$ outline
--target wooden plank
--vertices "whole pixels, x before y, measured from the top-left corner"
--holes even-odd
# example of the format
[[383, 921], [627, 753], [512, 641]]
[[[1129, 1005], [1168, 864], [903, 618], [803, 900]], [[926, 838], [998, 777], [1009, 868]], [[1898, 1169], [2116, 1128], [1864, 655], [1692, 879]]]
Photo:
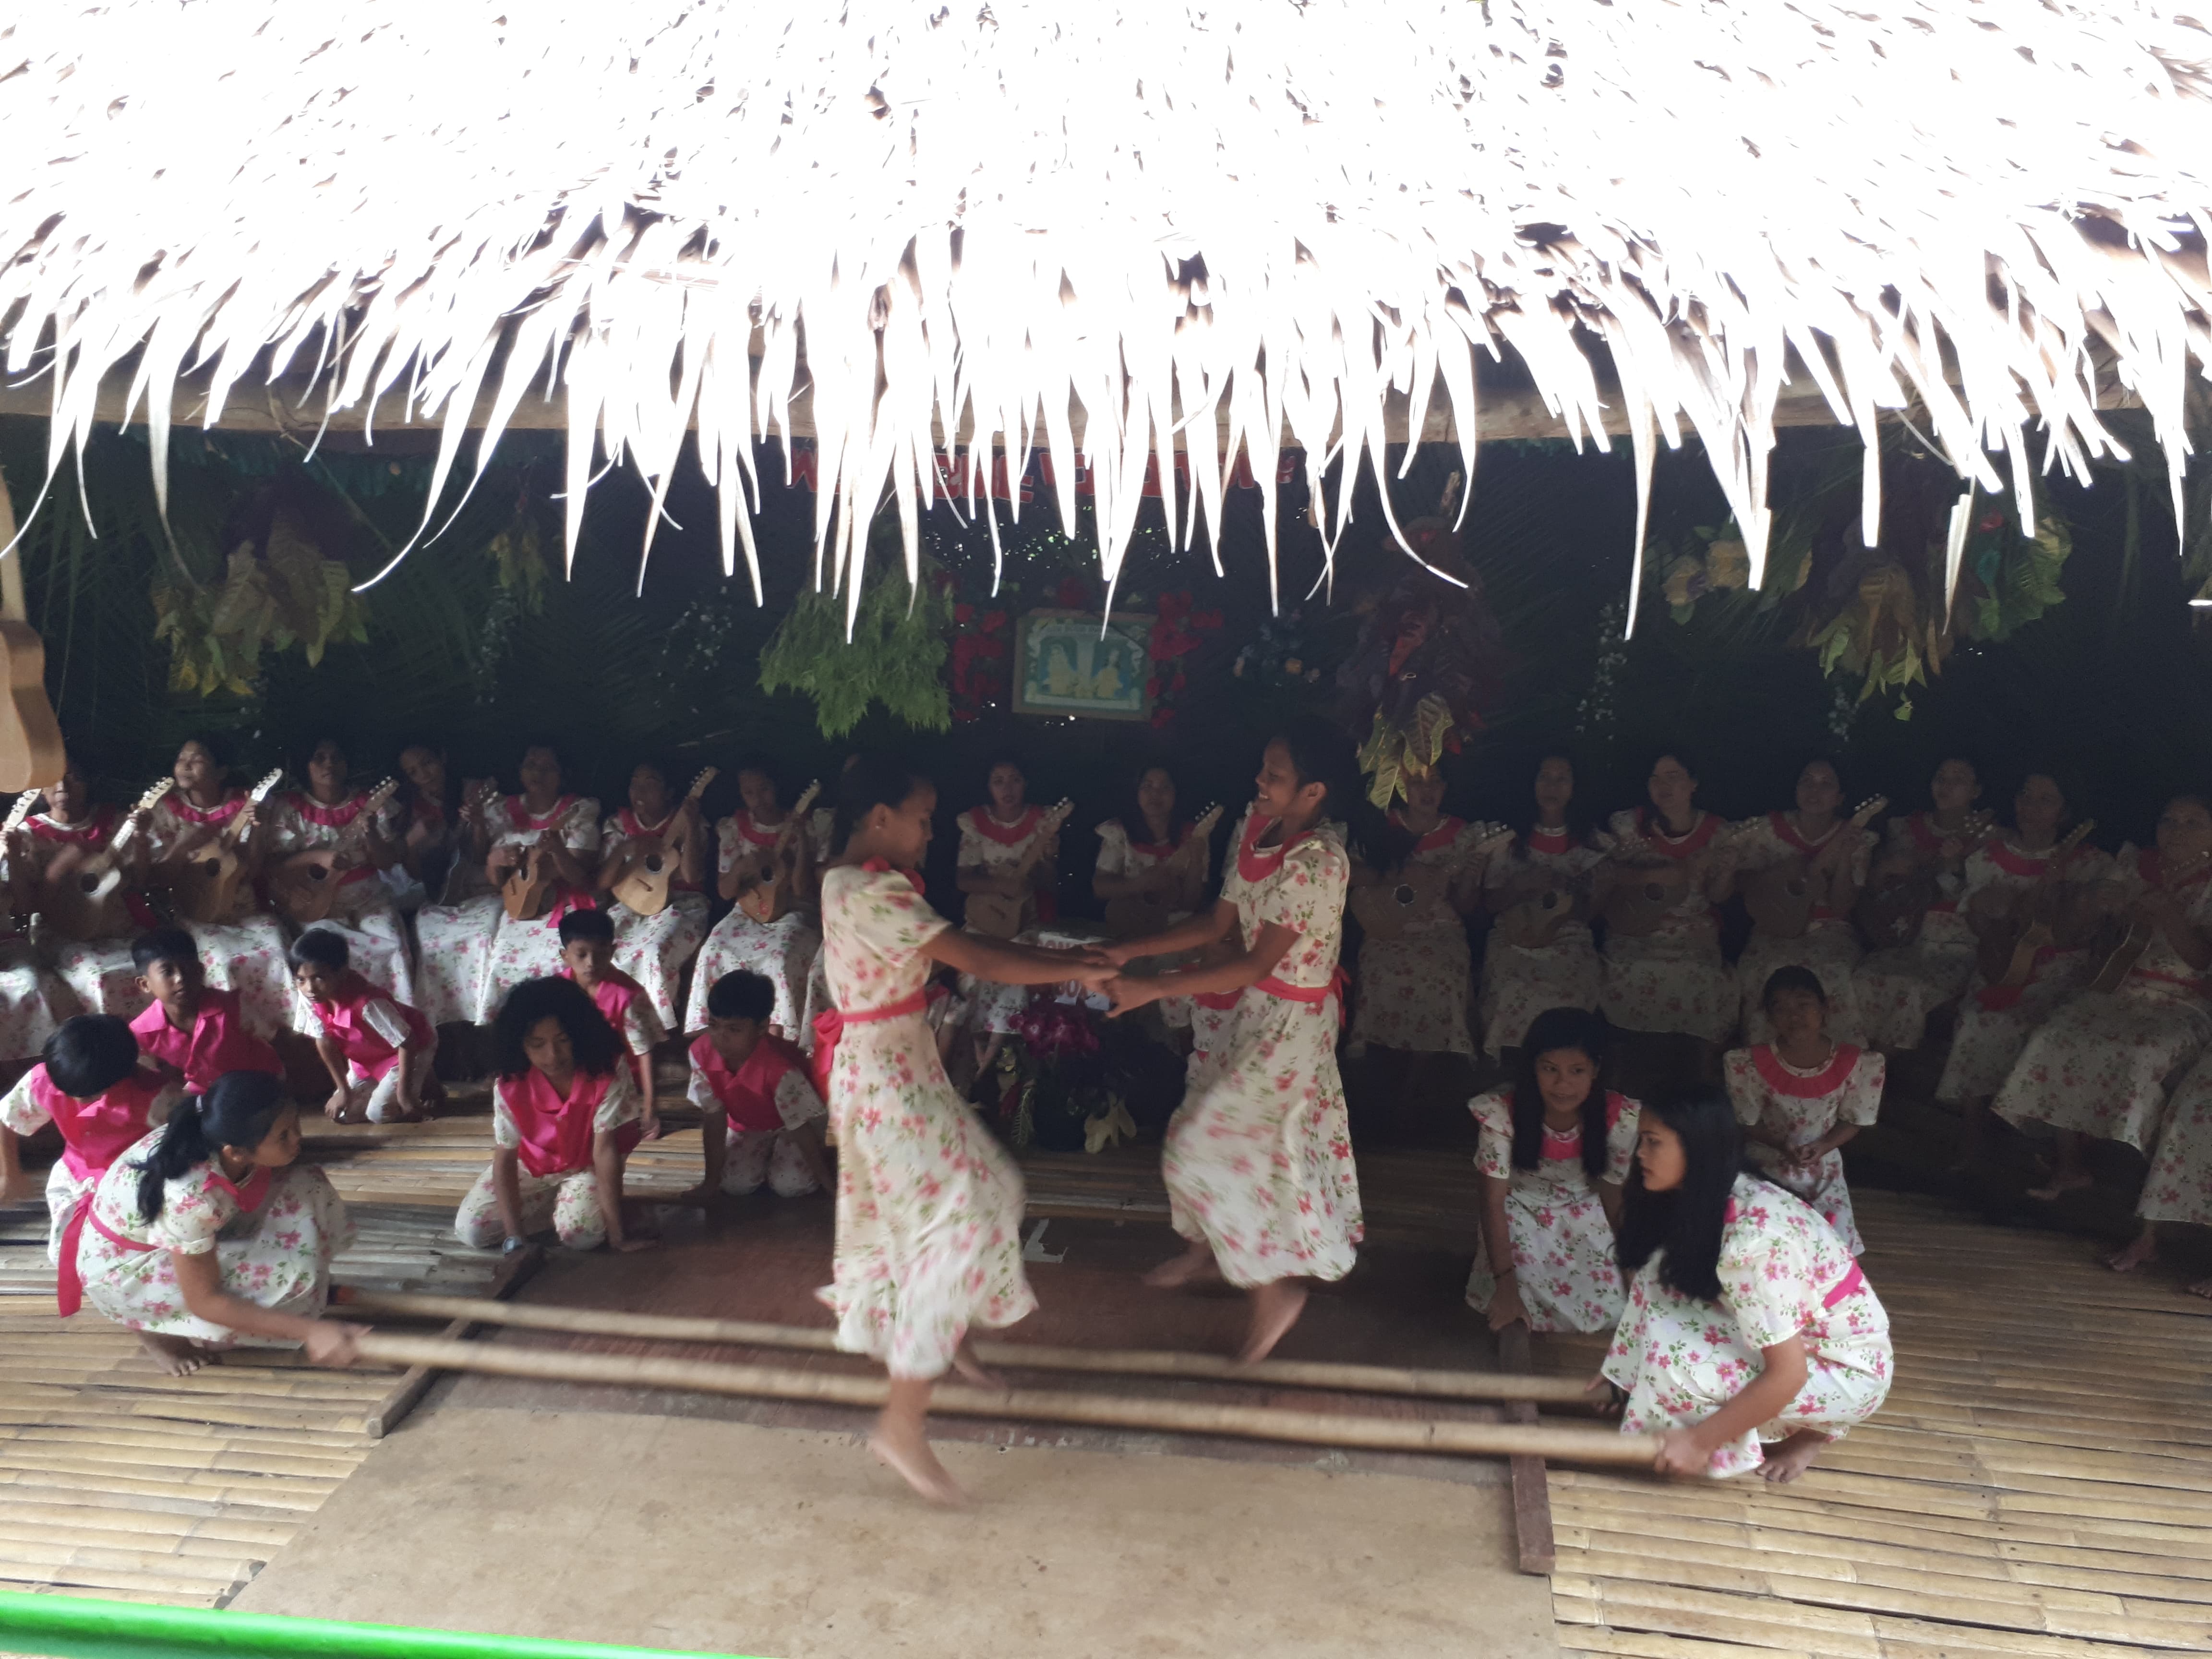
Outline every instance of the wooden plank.
[[[1544, 1462], [1540, 1456], [1515, 1455], [1510, 1461], [1520, 1571], [1526, 1573], [1547, 1577], [1555, 1568], [1556, 1553], [1553, 1518]], [[1516, 1321], [1497, 1335], [1501, 1369], [1511, 1374], [1532, 1373], [1527, 1323]], [[1534, 1402], [1510, 1402], [1505, 1408], [1506, 1421], [1534, 1425], [1538, 1417]]]
[[[404, 1420], [428, 1391], [437, 1374], [432, 1367], [419, 1365], [408, 1368], [366, 1414], [363, 1431], [371, 1441], [381, 1439]], [[543, 1246], [533, 1243], [502, 1262], [486, 1293], [493, 1300], [509, 1297], [535, 1273], [544, 1259]], [[471, 1321], [461, 1319], [451, 1322], [439, 1334], [442, 1340], [462, 1340], [470, 1337], [477, 1328]]]

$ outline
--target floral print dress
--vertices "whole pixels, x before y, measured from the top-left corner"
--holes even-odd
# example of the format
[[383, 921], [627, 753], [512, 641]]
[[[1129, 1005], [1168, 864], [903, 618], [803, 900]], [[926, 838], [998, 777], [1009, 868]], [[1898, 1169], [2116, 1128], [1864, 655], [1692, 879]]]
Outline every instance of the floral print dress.
[[[1632, 1031], [1687, 1034], [1714, 1043], [1724, 1042], [1736, 1024], [1741, 998], [1736, 981], [1723, 961], [1717, 916], [1703, 892], [1693, 884], [1653, 933], [1640, 937], [1613, 933], [1607, 940], [1603, 1011], [1615, 1026]], [[1670, 861], [1685, 862], [1711, 844], [1723, 827], [1718, 817], [1701, 811], [1691, 830], [1678, 837], [1668, 834], [1660, 820], [1640, 809], [1614, 815], [1609, 830], [1593, 839], [1607, 852], [1632, 838], [1641, 837], [1644, 849]]]
[[0, 1127], [27, 1138], [52, 1122], [60, 1125], [65, 1150], [51, 1167], [45, 1193], [50, 1216], [48, 1261], [58, 1267], [64, 1240], [81, 1201], [88, 1196], [115, 1156], [135, 1146], [151, 1127], [161, 1124], [183, 1095], [181, 1090], [141, 1070], [91, 1101], [79, 1102], [62, 1094], [40, 1064], [33, 1066], [0, 1100]]
[[2212, 1054], [2208, 1054], [2191, 1068], [2173, 1091], [2135, 1212], [2147, 1221], [2212, 1225]]
[[[680, 1013], [683, 972], [698, 953], [708, 932], [708, 901], [698, 886], [678, 879], [672, 881], [668, 904], [654, 915], [637, 915], [611, 896], [605, 897], [616, 932], [613, 966], [637, 980], [646, 990], [662, 1029], [674, 1030]], [[668, 820], [648, 830], [626, 806], [605, 820], [600, 830], [600, 845], [611, 858], [622, 842], [655, 839], [667, 826]]]
[[[1857, 1006], [1854, 975], [1863, 953], [1851, 918], [1824, 907], [1815, 907], [1805, 934], [1796, 939], [1773, 938], [1754, 930], [1738, 960], [1737, 975], [1744, 1039], [1752, 1045], [1770, 1042], [1774, 1035], [1763, 1007], [1764, 988], [1772, 973], [1784, 965], [1805, 966], [1820, 981], [1828, 1005], [1827, 1030], [1838, 1042], [1864, 1043], [1863, 1023]], [[1816, 842], [1807, 837], [1797, 829], [1794, 813], [1776, 811], [1736, 825], [1734, 838], [1745, 873], [1770, 869], [1790, 859], [1809, 860], [1841, 835], [1855, 842], [1848, 854], [1853, 883], [1863, 885], [1875, 836], [1842, 820]]]
[[[453, 1023], [489, 1024], [512, 987], [531, 978], [553, 976], [560, 967], [559, 919], [576, 896], [557, 893], [545, 916], [533, 921], [512, 921], [496, 892], [466, 899], [457, 904], [425, 906], [416, 920], [423, 962], [416, 1005], [434, 1025]], [[501, 797], [485, 809], [488, 848], [532, 845], [543, 835], [552, 835], [588, 865], [598, 851], [600, 814], [596, 800], [564, 794], [543, 817], [532, 816], [520, 796]]]
[[222, 1291], [280, 1314], [313, 1319], [323, 1314], [328, 1301], [331, 1261], [354, 1241], [345, 1207], [320, 1169], [295, 1164], [277, 1170], [257, 1169], [234, 1186], [213, 1159], [166, 1183], [161, 1212], [150, 1223], [142, 1218], [138, 1203], [139, 1167], [153, 1152], [162, 1132], [156, 1129], [111, 1165], [100, 1178], [78, 1248], [77, 1263], [86, 1306], [129, 1329], [220, 1345], [289, 1346], [280, 1340], [241, 1335], [190, 1313], [177, 1284], [173, 1254], [216, 1254]]
[[[184, 923], [198, 945], [209, 985], [239, 993], [246, 1021], [254, 1034], [267, 1037], [288, 1027], [292, 1009], [293, 981], [287, 957], [288, 941], [282, 925], [272, 913], [254, 908], [250, 893], [240, 899], [240, 912], [221, 924]], [[173, 792], [155, 805], [149, 827], [150, 859], [157, 865], [210, 841], [246, 806], [245, 793], [234, 790], [221, 806], [200, 810]], [[258, 834], [269, 833], [269, 818], [264, 814]]]
[[[1408, 918], [1396, 938], [1366, 937], [1359, 951], [1351, 1039], [1410, 1053], [1472, 1054], [1468, 1015], [1472, 997], [1472, 956], [1463, 921], [1447, 898], [1440, 898]], [[1455, 870], [1464, 867], [1478, 842], [1479, 831], [1458, 817], [1448, 817], [1418, 841], [1410, 862]]]
[[[1476, 1165], [1480, 1173], [1509, 1183], [1504, 1203], [1517, 1290], [1532, 1332], [1599, 1332], [1613, 1328], [1626, 1304], [1613, 1231], [1583, 1161], [1582, 1132], [1560, 1136], [1546, 1128], [1539, 1165], [1529, 1171], [1513, 1168], [1513, 1091], [1485, 1093], [1469, 1103], [1480, 1131]], [[1640, 1118], [1639, 1103], [1615, 1093], [1607, 1093], [1605, 1180], [1617, 1188], [1626, 1182], [1633, 1157]], [[1486, 1312], [1498, 1286], [1486, 1243], [1480, 1246], [1465, 1296], [1470, 1308]]]
[[[769, 1025], [775, 1033], [811, 1051], [813, 1041], [811, 1020], [817, 1009], [810, 994], [810, 983], [822, 945], [817, 916], [811, 909], [793, 908], [773, 923], [762, 924], [734, 907], [711, 931], [699, 952], [683, 1026], [685, 1032], [703, 1032], [708, 1022], [707, 999], [715, 981], [740, 969], [758, 974], [770, 981], [776, 999]], [[782, 825], [761, 826], [744, 810], [718, 823], [718, 875], [726, 875], [747, 852], [763, 856], [780, 837]], [[808, 825], [817, 868], [826, 863], [830, 853], [828, 825], [817, 822]]]
[[[40, 937], [40, 951], [85, 1012], [133, 1018], [151, 1000], [138, 988], [137, 968], [131, 956], [132, 935], [82, 940], [63, 938], [49, 931]], [[33, 813], [24, 823], [26, 854], [33, 877], [42, 877], [57, 855], [73, 847], [86, 857], [109, 846], [120, 821], [114, 807], [102, 805], [82, 823], [69, 824], [45, 813]], [[132, 890], [125, 895], [125, 908], [142, 927], [154, 926], [155, 918], [142, 893]]]
[[[605, 1077], [576, 1071], [564, 1100], [535, 1069], [519, 1078], [500, 1078], [494, 1091], [493, 1133], [495, 1148], [518, 1153], [517, 1185], [526, 1235], [551, 1227], [562, 1245], [579, 1249], [596, 1249], [606, 1241], [593, 1153], [596, 1135], [615, 1133], [641, 1115], [641, 1099], [631, 1066], [618, 1064]], [[488, 1166], [472, 1186], [456, 1215], [455, 1235], [461, 1243], [477, 1249], [497, 1249], [506, 1235], [495, 1191], [494, 1166]], [[517, 1115], [533, 1125], [526, 1137]]]
[[[959, 813], [955, 820], [960, 838], [957, 863], [961, 871], [978, 867], [994, 873], [1018, 866], [1043, 830], [1044, 809], [1030, 805], [1012, 824], [1002, 824], [984, 805]], [[963, 975], [960, 983], [961, 994], [969, 1000], [974, 1031], [1004, 1034], [1014, 1031], [1016, 1018], [1030, 1003], [1030, 987], [1004, 985]], [[1036, 887], [1023, 904], [1023, 927], [1017, 938], [1029, 943], [1038, 922], [1055, 920], [1052, 887]], [[1039, 863], [1048, 881], [1054, 873]]]
[[[1869, 1046], [1894, 1050], [1916, 1049], [1923, 1039], [1927, 1018], [1933, 1011], [1957, 1001], [1966, 989], [1976, 966], [1976, 940], [1960, 908], [1966, 888], [1964, 874], [1942, 871], [1936, 877], [1936, 899], [1925, 914], [1918, 936], [1909, 945], [1876, 949], [1863, 956], [1852, 976], [1863, 1035]], [[1945, 838], [1926, 813], [1917, 812], [1890, 825], [1892, 843], [1909, 841], [1923, 856], [1933, 856]]]
[[1003, 1328], [1025, 1316], [1036, 1304], [1022, 1266], [1023, 1184], [1017, 1168], [946, 1081], [923, 991], [933, 963], [923, 948], [950, 924], [929, 906], [907, 873], [886, 867], [836, 866], [823, 878], [823, 967], [829, 994], [843, 1018], [828, 1072], [828, 1109], [839, 1152], [833, 1282], [819, 1293], [837, 1316], [836, 1346], [883, 1361], [895, 1378], [931, 1379], [944, 1374], [970, 1327]]
[[1712, 1304], [1686, 1296], [1660, 1281], [1663, 1250], [1646, 1261], [1629, 1285], [1627, 1305], [1601, 1371], [1629, 1395], [1621, 1424], [1625, 1432], [1650, 1433], [1699, 1424], [1733, 1399], [1763, 1371], [1763, 1350], [1799, 1334], [1807, 1349], [1808, 1378], [1797, 1395], [1777, 1418], [1716, 1450], [1707, 1472], [1717, 1478], [1746, 1473], [1764, 1462], [1762, 1443], [1779, 1443], [1802, 1428], [1837, 1439], [1877, 1412], [1889, 1390], [1894, 1362], [1887, 1316], [1840, 1238], [1808, 1205], [1768, 1182], [1741, 1175], [1734, 1184], [1717, 1264], [1722, 1293]]
[[[1597, 1008], [1605, 991], [1605, 969], [1587, 921], [1564, 922], [1551, 943], [1534, 948], [1511, 944], [1494, 925], [1487, 937], [1478, 998], [1484, 1050], [1494, 1059], [1507, 1048], [1519, 1048], [1534, 1017], [1553, 1007]], [[1567, 830], [1532, 830], [1507, 853], [1493, 857], [1486, 872], [1486, 887], [1494, 892], [1504, 890], [1534, 870], [1564, 882], [1584, 877], [1603, 859], [1602, 854]]]
[[[1723, 1057], [1723, 1072], [1729, 1094], [1740, 1124], [1781, 1132], [1793, 1146], [1809, 1145], [1843, 1122], [1867, 1127], [1876, 1122], [1886, 1078], [1886, 1061], [1881, 1054], [1839, 1043], [1825, 1065], [1800, 1069], [1784, 1060], [1767, 1044], [1732, 1050]], [[1841, 1151], [1832, 1148], [1803, 1174], [1786, 1168], [1778, 1151], [1762, 1143], [1746, 1140], [1745, 1154], [1763, 1176], [1810, 1206], [1833, 1229], [1854, 1257], [1864, 1249], [1855, 1223]]]
[[[1988, 984], [1977, 969], [1962, 1000], [1951, 1049], [1935, 1094], [1938, 1101], [1956, 1102], [1993, 1097], [2002, 1088], [2033, 1031], [2062, 1003], [2094, 978], [2098, 964], [2086, 949], [2039, 953], [2026, 985], [2018, 988]], [[2030, 853], [2007, 835], [1989, 840], [1966, 860], [1964, 905], [1986, 887], [1999, 886], [2022, 892], [2033, 886], [2051, 861], [2055, 848]], [[2057, 879], [2069, 883], [2094, 882], [2108, 874], [2111, 860], [2101, 851], [2085, 845], [2076, 848]]]
[[[1187, 845], [1193, 826], [1188, 821], [1177, 825], [1174, 840], [1167, 843], [1136, 842], [1119, 819], [1113, 819], [1099, 824], [1095, 831], [1101, 843], [1095, 866], [1097, 873], [1121, 878], [1135, 877], [1167, 862]], [[1189, 1030], [1192, 1019], [1192, 1004], [1188, 997], [1170, 997], [1156, 1004], [1162, 1023], [1170, 1030]], [[1175, 958], [1151, 957], [1133, 960], [1127, 966], [1138, 972], [1157, 971], [1170, 966]], [[1178, 909], [1167, 912], [1171, 927], [1188, 919], [1194, 912]]]
[[1226, 1026], [1202, 1066], [1194, 1063], [1186, 1098], [1169, 1123], [1162, 1163], [1174, 1226], [1182, 1237], [1209, 1245], [1226, 1280], [1244, 1289], [1294, 1276], [1334, 1281], [1350, 1271], [1364, 1228], [1335, 1050], [1342, 1015], [1340, 955], [1350, 862], [1334, 824], [1320, 825], [1269, 850], [1257, 845], [1275, 821], [1247, 816], [1223, 895], [1237, 908], [1241, 941], [1248, 951], [1263, 926], [1279, 925], [1297, 935], [1271, 975], [1241, 991]]
[[[406, 934], [390, 889], [361, 850], [357, 834], [353, 837], [361, 861], [335, 878], [341, 882], [329, 916], [311, 927], [337, 933], [347, 942], [350, 968], [402, 1003], [411, 1004], [415, 994], [414, 969]], [[304, 793], [289, 792], [276, 799], [270, 829], [271, 860], [331, 847], [349, 836], [366, 805], [367, 794], [359, 791], [337, 805], [325, 805]], [[383, 835], [395, 842], [403, 835], [402, 808], [389, 801], [377, 813]]]
[[[2156, 1143], [2172, 1090], [2212, 1042], [2212, 981], [2182, 958], [2160, 931], [2114, 991], [2082, 990], [2055, 1011], [2030, 1036], [1993, 1103], [1996, 1114], [2017, 1126], [2039, 1123], [2119, 1141], [2148, 1153]], [[2124, 911], [2160, 880], [2158, 850], [2126, 848], [2115, 862]], [[2179, 888], [2188, 922], [2212, 932], [2212, 872]], [[2091, 978], [2101, 963], [2092, 951]]]

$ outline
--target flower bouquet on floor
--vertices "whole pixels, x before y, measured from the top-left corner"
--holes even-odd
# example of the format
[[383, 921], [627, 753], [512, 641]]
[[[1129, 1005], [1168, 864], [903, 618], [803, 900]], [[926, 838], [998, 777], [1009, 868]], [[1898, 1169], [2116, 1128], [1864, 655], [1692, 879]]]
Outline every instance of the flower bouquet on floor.
[[1060, 1001], [1054, 990], [1035, 991], [998, 1057], [996, 1128], [1015, 1149], [1098, 1152], [1138, 1135], [1140, 1127], [1163, 1121], [1179, 1097], [1182, 1066], [1179, 1058], [1127, 1024], [1115, 1024], [1082, 1003]]

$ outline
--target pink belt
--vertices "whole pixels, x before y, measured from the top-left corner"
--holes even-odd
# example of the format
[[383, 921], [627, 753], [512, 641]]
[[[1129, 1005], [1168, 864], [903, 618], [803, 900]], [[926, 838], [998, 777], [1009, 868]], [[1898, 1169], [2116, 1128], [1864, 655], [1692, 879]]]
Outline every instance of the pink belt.
[[1844, 1299], [1865, 1288], [1864, 1275], [1859, 1264], [1854, 1261], [1847, 1274], [1823, 1297], [1822, 1306], [1826, 1310], [1832, 1310]]
[[2212, 981], [2200, 976], [2180, 976], [2157, 970], [2137, 967], [2131, 969], [2129, 976], [2175, 985], [2200, 995], [2212, 993]]
[[1349, 979], [1340, 964], [1333, 969], [1330, 980], [1318, 987], [1293, 986], [1271, 975], [1256, 981], [1255, 988], [1268, 994], [1296, 1002], [1317, 1006], [1333, 995], [1340, 999], [1340, 1027], [1346, 1018], [1342, 992]]
[[817, 1015], [812, 1024], [817, 1041], [811, 1066], [817, 1091], [826, 1103], [830, 1097], [830, 1080], [835, 1054], [843, 1030], [848, 1025], [870, 1023], [925, 1012], [927, 1000], [924, 993], [919, 992], [896, 1003], [872, 1009], [847, 1012], [831, 1009]]
[[1234, 1007], [1241, 998], [1241, 990], [1225, 992], [1194, 994], [1190, 1000], [1198, 1006], [1217, 1012], [1225, 1011]]
[[61, 1243], [57, 1288], [58, 1314], [64, 1318], [76, 1315], [82, 1307], [82, 1282], [76, 1260], [82, 1231], [88, 1223], [111, 1243], [125, 1250], [145, 1252], [157, 1248], [151, 1244], [123, 1237], [102, 1223], [93, 1211], [97, 1188], [97, 1182], [87, 1191], [76, 1207], [65, 1226]]

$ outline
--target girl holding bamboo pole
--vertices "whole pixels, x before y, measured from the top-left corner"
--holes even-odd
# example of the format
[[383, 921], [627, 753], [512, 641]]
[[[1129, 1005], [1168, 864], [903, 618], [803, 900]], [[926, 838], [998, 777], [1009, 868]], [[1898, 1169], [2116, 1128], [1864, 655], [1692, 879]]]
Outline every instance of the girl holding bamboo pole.
[[930, 840], [936, 788], [893, 757], [866, 757], [845, 773], [836, 824], [843, 854], [823, 878], [823, 976], [834, 1007], [817, 1016], [815, 1060], [840, 1152], [833, 1283], [820, 1294], [837, 1316], [836, 1346], [884, 1362], [891, 1389], [870, 1441], [872, 1452], [930, 1502], [957, 1503], [963, 1494], [927, 1445], [926, 1417], [932, 1388], [947, 1369], [988, 1382], [964, 1346], [970, 1326], [1006, 1327], [1036, 1306], [1021, 1264], [1022, 1182], [1014, 1167], [948, 1084], [927, 1016], [924, 988], [933, 963], [1000, 984], [1103, 983], [1114, 971], [1102, 954], [1048, 951], [957, 932], [926, 902], [918, 871]]

